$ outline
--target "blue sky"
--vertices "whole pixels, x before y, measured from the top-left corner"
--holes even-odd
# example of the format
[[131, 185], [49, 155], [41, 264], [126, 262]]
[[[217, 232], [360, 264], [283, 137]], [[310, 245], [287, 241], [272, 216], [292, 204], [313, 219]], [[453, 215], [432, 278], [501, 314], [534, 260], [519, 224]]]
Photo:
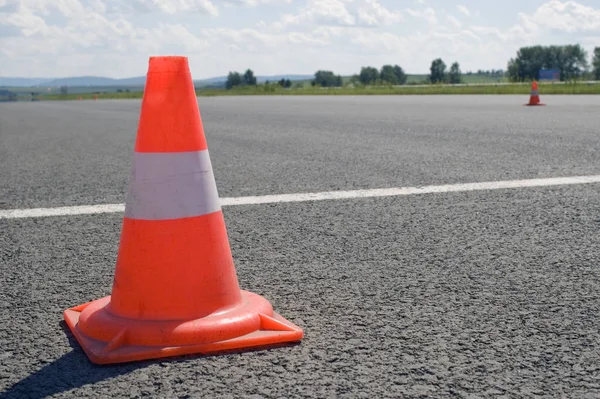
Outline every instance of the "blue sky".
[[224, 75], [231, 70], [241, 71], [251, 67], [257, 75], [289, 73], [310, 74], [322, 68], [346, 75], [359, 72], [361, 66], [380, 66], [387, 63], [398, 64], [409, 73], [427, 73], [431, 60], [440, 56], [449, 64], [458, 60], [462, 70], [492, 69], [505, 68], [509, 58], [515, 55], [519, 47], [534, 44], [559, 44], [580, 43], [590, 52], [600, 44], [600, 0], [504, 0], [500, 1], [448, 0], [126, 0], [0, 0], [0, 76], [51, 77], [98, 75], [118, 78], [145, 75], [149, 55], [188, 55], [193, 77], [197, 79]]

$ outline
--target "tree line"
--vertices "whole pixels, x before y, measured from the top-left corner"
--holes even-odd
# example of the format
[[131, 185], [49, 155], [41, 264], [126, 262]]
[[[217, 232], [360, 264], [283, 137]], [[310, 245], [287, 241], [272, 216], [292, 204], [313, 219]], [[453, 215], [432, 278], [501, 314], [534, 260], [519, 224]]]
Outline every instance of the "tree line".
[[587, 75], [593, 79], [600, 79], [600, 47], [595, 48], [592, 56], [591, 65], [588, 62], [588, 54], [579, 44], [558, 46], [557, 45], [545, 46], [540, 45], [523, 47], [518, 50], [516, 57], [509, 60], [507, 67], [507, 76], [511, 82], [519, 82], [540, 79], [540, 71], [545, 69], [549, 70], [553, 69], [558, 71], [560, 81], [567, 81], [581, 78]]
[[[590, 62], [586, 51], [579, 44], [571, 45], [531, 46], [521, 47], [517, 52], [516, 56], [508, 61], [506, 70], [477, 70], [476, 75], [484, 75], [496, 78], [505, 78], [512, 82], [522, 82], [540, 79], [540, 70], [558, 70], [560, 81], [567, 81], [575, 79], [585, 78], [600, 80], [600, 46], [595, 48]], [[346, 84], [353, 85], [406, 85], [408, 76], [400, 65], [387, 64], [378, 69], [373, 66], [363, 66], [359, 73], [352, 75]], [[464, 75], [474, 75], [471, 71], [463, 73], [458, 62], [454, 60], [449, 69], [443, 59], [437, 58], [431, 62], [429, 73], [421, 84], [435, 84], [444, 83], [455, 84], [462, 83]], [[345, 85], [344, 80], [341, 75], [328, 70], [318, 70], [310, 82], [311, 86], [326, 87], [341, 87]], [[225, 85], [228, 90], [236, 86], [257, 85], [253, 70], [248, 69], [243, 75], [237, 72], [230, 72]], [[289, 89], [293, 83], [288, 79], [282, 79], [274, 84]], [[267, 81], [267, 86], [272, 84]]]
[[229, 72], [226, 82], [226, 88], [230, 89], [237, 86], [257, 86], [257, 80], [254, 73], [251, 69], [247, 69], [243, 75], [238, 72]]
[[[402, 67], [398, 65], [386, 64], [379, 69], [373, 66], [369, 66], [361, 67], [360, 73], [350, 76], [349, 84], [356, 85], [358, 84], [367, 86], [374, 85], [406, 85], [408, 76]], [[425, 83], [462, 83], [462, 74], [458, 62], [453, 63], [448, 72], [446, 63], [440, 58], [433, 60], [430, 68], [430, 72]], [[343, 86], [343, 80], [340, 75], [336, 75], [331, 71], [326, 71], [320, 70], [315, 73], [315, 78], [311, 82], [311, 86], [330, 87], [339, 87]]]
[[[227, 77], [225, 85], [226, 89], [232, 89], [233, 87], [244, 86], [257, 86], [257, 79], [252, 69], [247, 69], [242, 75], [238, 72], [232, 72], [230, 71]], [[283, 78], [276, 82], [276, 85], [286, 88], [290, 88], [292, 84], [291, 80]], [[271, 84], [268, 79], [265, 83], [267, 86]]]

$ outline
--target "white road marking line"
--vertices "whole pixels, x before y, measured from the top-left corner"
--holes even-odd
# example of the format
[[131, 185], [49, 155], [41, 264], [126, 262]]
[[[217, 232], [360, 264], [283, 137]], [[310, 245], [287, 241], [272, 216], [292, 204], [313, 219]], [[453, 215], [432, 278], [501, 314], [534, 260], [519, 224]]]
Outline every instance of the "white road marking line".
[[[401, 196], [435, 193], [441, 193], [504, 189], [569, 185], [600, 183], [600, 175], [534, 179], [470, 183], [415, 187], [408, 187], [321, 192], [238, 197], [220, 199], [221, 206], [234, 206], [279, 203], [363, 198]], [[64, 207], [0, 210], [0, 219], [34, 218], [43, 217], [115, 213], [124, 212], [125, 204], [100, 204], [98, 205], [72, 206]]]

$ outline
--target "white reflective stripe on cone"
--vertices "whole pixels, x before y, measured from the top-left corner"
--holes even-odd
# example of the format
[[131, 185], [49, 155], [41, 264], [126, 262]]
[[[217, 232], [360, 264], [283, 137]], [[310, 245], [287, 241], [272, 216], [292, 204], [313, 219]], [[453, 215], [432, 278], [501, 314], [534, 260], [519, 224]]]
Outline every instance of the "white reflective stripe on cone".
[[154, 220], [164, 220], [200, 216], [212, 213], [221, 209], [216, 185], [208, 151], [161, 153], [148, 153], [134, 152], [133, 162], [124, 216], [131, 219]]
[[538, 90], [532, 90], [531, 93], [532, 96], [538, 96], [539, 94]]

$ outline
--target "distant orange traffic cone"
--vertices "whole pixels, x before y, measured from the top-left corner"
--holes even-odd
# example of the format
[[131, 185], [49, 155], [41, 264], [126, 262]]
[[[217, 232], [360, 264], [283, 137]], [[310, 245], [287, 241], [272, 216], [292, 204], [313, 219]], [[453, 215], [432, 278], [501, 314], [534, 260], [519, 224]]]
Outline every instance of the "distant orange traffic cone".
[[533, 81], [531, 90], [530, 99], [529, 103], [524, 105], [531, 106], [542, 106], [546, 104], [541, 103], [540, 100], [538, 88], [538, 85], [536, 81]]
[[70, 329], [93, 363], [104, 364], [188, 354], [209, 353], [297, 341], [303, 339], [303, 331], [274, 311], [269, 301], [255, 293], [240, 290], [235, 269], [188, 62], [187, 57], [151, 57], [143, 99], [117, 260], [111, 295], [65, 310], [64, 317]]

